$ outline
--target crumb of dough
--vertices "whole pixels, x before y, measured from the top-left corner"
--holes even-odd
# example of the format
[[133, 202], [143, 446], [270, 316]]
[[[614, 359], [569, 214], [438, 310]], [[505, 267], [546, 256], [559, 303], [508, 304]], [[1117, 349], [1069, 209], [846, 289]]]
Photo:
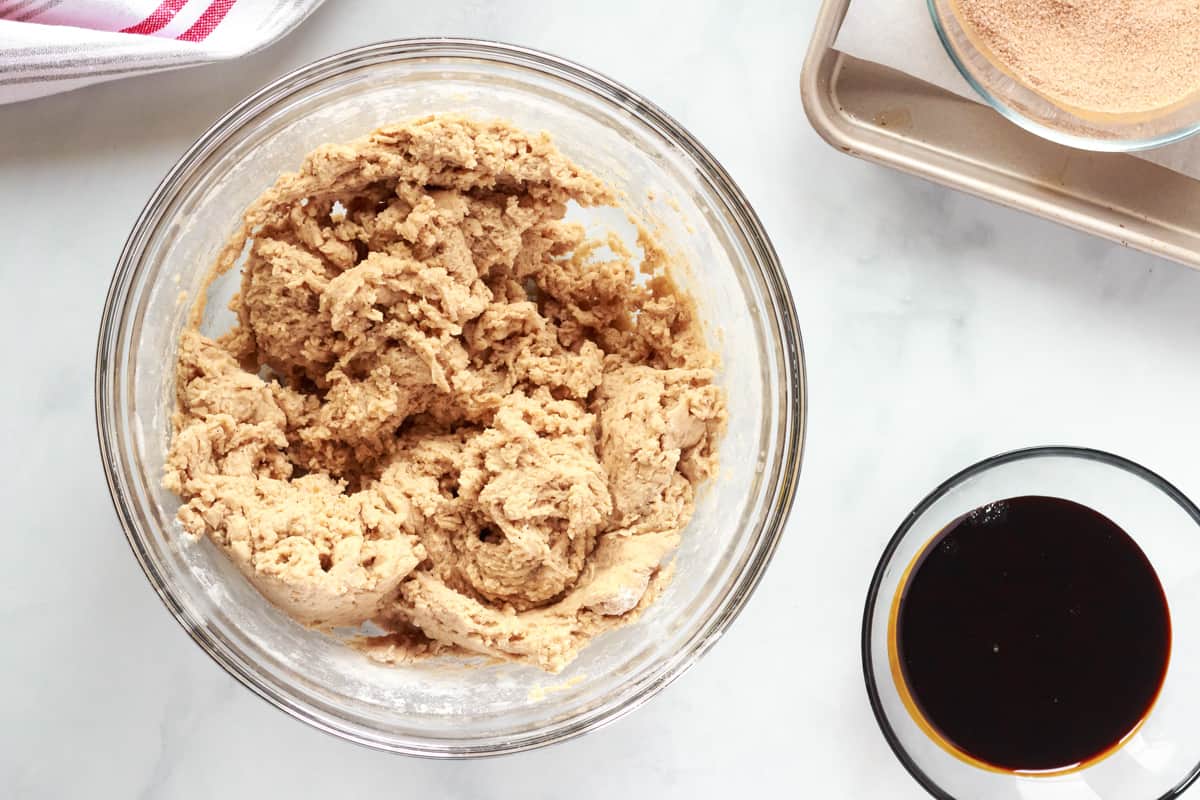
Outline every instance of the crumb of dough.
[[525, 662], [553, 672], [563, 669], [594, 636], [634, 620], [670, 581], [673, 553], [693, 512], [695, 486], [715, 474], [727, 407], [693, 302], [669, 280], [670, 259], [645, 230], [639, 236], [640, 259], [614, 238], [590, 240], [581, 226], [564, 220], [568, 206], [616, 205], [613, 191], [563, 156], [545, 134], [530, 134], [504, 122], [433, 116], [379, 129], [362, 140], [320, 147], [252, 204], [213, 270], [213, 278], [243, 262], [241, 289], [230, 305], [239, 323], [216, 341], [197, 332], [202, 299], [179, 343], [174, 424], [164, 484], [183, 499], [178, 518], [189, 535], [210, 537], [267, 598], [304, 624], [326, 629], [372, 622], [386, 632], [355, 642], [370, 657], [393, 664], [454, 652]]
[[539, 702], [545, 699], [549, 695], [566, 691], [582, 683], [586, 678], [586, 674], [576, 674], [562, 683], [543, 686], [541, 685], [536, 685], [527, 692], [528, 699], [532, 702]]

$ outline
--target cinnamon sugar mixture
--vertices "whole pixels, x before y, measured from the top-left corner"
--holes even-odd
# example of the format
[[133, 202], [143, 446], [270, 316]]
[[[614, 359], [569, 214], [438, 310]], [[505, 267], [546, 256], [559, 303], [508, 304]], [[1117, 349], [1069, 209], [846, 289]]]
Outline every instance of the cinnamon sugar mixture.
[[956, 0], [957, 12], [967, 31], [1016, 77], [1055, 104], [1078, 110], [1114, 114], [1137, 114], [1161, 110], [1185, 100], [1200, 91], [1200, 0]]

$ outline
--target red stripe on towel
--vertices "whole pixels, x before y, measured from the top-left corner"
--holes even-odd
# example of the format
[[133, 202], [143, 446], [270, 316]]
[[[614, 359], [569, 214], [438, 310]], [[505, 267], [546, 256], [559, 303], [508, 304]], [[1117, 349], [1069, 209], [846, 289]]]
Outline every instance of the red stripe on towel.
[[186, 31], [178, 36], [177, 40], [182, 41], [199, 42], [206, 39], [220, 23], [237, 0], [214, 0], [192, 26]]
[[123, 29], [118, 32], [148, 35], [154, 34], [165, 27], [186, 4], [189, 0], [165, 0], [147, 17], [137, 24]]

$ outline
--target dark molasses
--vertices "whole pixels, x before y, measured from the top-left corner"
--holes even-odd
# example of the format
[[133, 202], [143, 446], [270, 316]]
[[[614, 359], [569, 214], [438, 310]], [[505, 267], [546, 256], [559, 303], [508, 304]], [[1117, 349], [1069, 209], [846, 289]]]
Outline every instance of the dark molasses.
[[1009, 771], [1056, 771], [1084, 764], [1107, 754], [1137, 728], [1158, 697], [1169, 659], [1171, 634], [1167, 601], [1152, 564], [1132, 538], [1107, 517], [1083, 505], [1052, 497], [1022, 496], [989, 504], [951, 522], [915, 559], [898, 597], [894, 627], [895, 656], [915, 713], [954, 749], [988, 766]]

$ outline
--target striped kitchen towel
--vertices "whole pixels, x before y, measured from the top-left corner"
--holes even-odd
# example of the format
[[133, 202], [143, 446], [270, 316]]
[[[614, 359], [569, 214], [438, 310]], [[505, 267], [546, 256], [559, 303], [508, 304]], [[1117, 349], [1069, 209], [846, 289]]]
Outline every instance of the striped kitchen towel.
[[262, 48], [288, 33], [323, 1], [319, 0], [0, 0], [0, 104], [30, 99], [107, 80], [237, 57]]

